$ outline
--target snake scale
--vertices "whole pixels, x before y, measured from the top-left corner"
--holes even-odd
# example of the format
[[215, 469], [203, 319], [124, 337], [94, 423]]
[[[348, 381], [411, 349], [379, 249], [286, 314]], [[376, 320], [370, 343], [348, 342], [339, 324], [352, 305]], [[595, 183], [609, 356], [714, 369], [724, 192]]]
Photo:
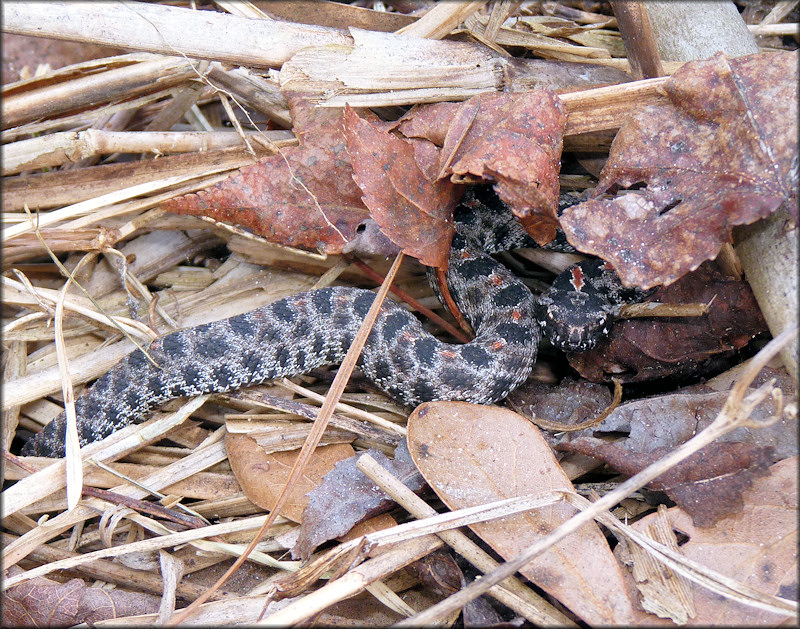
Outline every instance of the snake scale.
[[[543, 329], [555, 345], [571, 350], [586, 350], [603, 331], [616, 303], [607, 288], [620, 288], [619, 281], [595, 260], [567, 270], [555, 282], [556, 289], [537, 299], [520, 279], [489, 255], [498, 251], [535, 245], [489, 188], [470, 187], [456, 213], [447, 281], [450, 294], [477, 335], [468, 344], [450, 344], [441, 341], [424, 329], [417, 318], [397, 303], [386, 300], [357, 363], [366, 377], [385, 392], [409, 407], [430, 400], [458, 400], [488, 404], [502, 399], [527, 379], [535, 360]], [[173, 332], [153, 341], [146, 350], [156, 365], [137, 349], [99, 379], [75, 401], [81, 446], [98, 440], [144, 416], [170, 399], [210, 392], [226, 392], [277, 378], [301, 374], [320, 366], [340, 363], [375, 297], [371, 290], [334, 286], [302, 293], [227, 319]], [[63, 412], [23, 446], [23, 455], [64, 456], [65, 416]], [[607, 285], [600, 297], [586, 289], [595, 277]]]

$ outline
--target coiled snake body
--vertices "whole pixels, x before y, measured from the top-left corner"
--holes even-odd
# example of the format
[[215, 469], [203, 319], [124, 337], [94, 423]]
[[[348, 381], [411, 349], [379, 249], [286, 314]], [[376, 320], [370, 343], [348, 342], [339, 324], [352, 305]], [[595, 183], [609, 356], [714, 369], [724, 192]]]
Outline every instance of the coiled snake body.
[[[397, 400], [411, 407], [429, 400], [459, 400], [488, 404], [502, 399], [528, 378], [536, 357], [543, 326], [560, 345], [584, 350], [583, 336], [603, 330], [612, 302], [598, 305], [577, 295], [566, 306], [549, 295], [538, 301], [522, 281], [488, 254], [534, 244], [494, 196], [482, 189], [472, 189], [458, 210], [447, 278], [450, 293], [477, 335], [469, 344], [445, 344], [425, 330], [415, 316], [387, 299], [361, 354], [359, 365], [366, 377]], [[375, 296], [366, 289], [335, 287], [302, 293], [228, 319], [176, 331], [153, 342], [146, 350], [157, 367], [139, 349], [128, 355], [75, 401], [81, 445], [101, 439], [173, 398], [211, 392], [224, 392], [281, 377], [302, 374], [316, 367], [341, 362]], [[23, 447], [23, 455], [64, 456], [65, 413], [61, 414]], [[543, 322], [562, 309], [573, 318], [566, 323], [581, 339]], [[575, 325], [578, 309], [585, 313], [586, 322]], [[585, 293], [580, 288], [566, 292]]]

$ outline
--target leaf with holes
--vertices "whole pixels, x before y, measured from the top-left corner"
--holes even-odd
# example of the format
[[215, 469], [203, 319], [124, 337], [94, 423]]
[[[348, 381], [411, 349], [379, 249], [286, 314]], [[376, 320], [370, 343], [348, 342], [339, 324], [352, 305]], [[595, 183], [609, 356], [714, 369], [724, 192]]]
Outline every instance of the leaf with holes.
[[[650, 106], [632, 116], [619, 131], [593, 199], [566, 209], [560, 221], [570, 242], [580, 250], [609, 260], [626, 284], [647, 288], [670, 283], [717, 255], [722, 245], [730, 241], [733, 226], [748, 224], [767, 216], [784, 204], [797, 214], [798, 56], [796, 52], [761, 53], [729, 60], [720, 53], [705, 61], [686, 63], [665, 85], [671, 104]], [[601, 197], [606, 192], [645, 183], [647, 187], [611, 198]]]

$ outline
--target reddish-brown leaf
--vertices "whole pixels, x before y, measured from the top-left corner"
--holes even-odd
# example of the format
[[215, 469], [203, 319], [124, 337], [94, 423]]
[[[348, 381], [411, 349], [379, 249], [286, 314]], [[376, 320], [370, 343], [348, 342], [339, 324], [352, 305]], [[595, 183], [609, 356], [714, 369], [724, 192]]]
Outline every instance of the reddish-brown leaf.
[[[523, 417], [507, 409], [457, 402], [434, 402], [420, 405], [408, 419], [408, 443], [413, 459], [426, 481], [449, 508], [459, 509], [517, 496], [541, 494], [553, 490], [573, 490], [572, 485], [558, 464], [539, 430]], [[619, 568], [602, 533], [593, 522], [573, 533], [525, 566], [520, 572], [554, 597], [589, 624], [630, 624], [633, 611], [622, 584]], [[510, 559], [574, 515], [575, 509], [563, 503], [470, 526], [472, 530], [504, 558]]]
[[[60, 582], [38, 577], [12, 587], [3, 595], [2, 626], [7, 627], [62, 627], [86, 623], [90, 625], [95, 622], [127, 616], [155, 613], [159, 606], [159, 598], [148, 594], [117, 589], [109, 591], [97, 588], [90, 588], [80, 579], [72, 579], [66, 582]], [[14, 565], [9, 572], [9, 577], [22, 571]]]
[[343, 245], [354, 237], [359, 224], [369, 215], [361, 200], [361, 192], [353, 180], [353, 173], [342, 130], [342, 112], [337, 109], [315, 108], [300, 95], [289, 93], [288, 99], [300, 145], [283, 149], [280, 154], [267, 157], [250, 166], [244, 167], [228, 179], [199, 192], [172, 199], [161, 205], [168, 211], [207, 217], [245, 227], [273, 242], [333, 254], [340, 253]]
[[723, 244], [730, 241], [732, 227], [755, 222], [787, 203], [796, 214], [798, 113], [797, 52], [778, 52], [728, 59], [720, 53], [708, 60], [688, 63], [669, 79], [666, 89], [672, 104], [648, 107], [632, 116], [618, 133], [595, 196], [617, 187], [626, 188], [643, 181], [648, 187], [636, 193], [621, 194], [614, 198], [597, 198], [566, 209], [560, 221], [571, 243], [579, 249], [610, 261], [626, 284], [647, 287], [671, 283], [706, 260], [715, 257]]
[[[697, 526], [711, 526], [719, 520], [739, 513], [742, 508], [742, 493], [752, 485], [754, 478], [767, 474], [766, 470], [775, 460], [772, 447], [760, 447], [738, 442], [734, 443], [713, 443], [706, 446], [660, 476], [647, 486], [652, 489], [665, 492], [677, 504], [690, 514]], [[672, 447], [659, 447], [644, 453], [637, 453], [617, 443], [609, 443], [593, 437], [585, 437], [569, 443], [558, 444], [557, 449], [582, 454], [600, 459], [624, 474], [632, 476], [670, 452]]]
[[347, 140], [347, 148], [355, 173], [355, 179], [363, 193], [363, 200], [384, 234], [407, 254], [430, 266], [445, 267], [449, 254], [450, 241], [453, 233], [452, 213], [463, 189], [447, 180], [438, 180], [431, 173], [429, 158], [422, 166], [416, 160], [417, 150], [412, 142], [399, 138], [384, 130], [385, 125], [374, 125], [359, 116], [347, 106], [344, 115], [344, 133]]
[[[769, 468], [769, 475], [754, 480], [752, 487], [744, 493], [744, 509], [736, 515], [719, 521], [712, 527], [699, 527], [692, 522], [691, 516], [678, 506], [668, 510], [668, 517], [674, 530], [689, 538], [680, 547], [680, 553], [687, 558], [765, 593], [797, 601], [798, 582], [797, 561], [798, 541], [797, 536], [798, 458], [794, 457], [779, 462]], [[781, 615], [756, 607], [743, 604], [692, 583], [692, 593], [696, 616], [688, 621], [688, 626], [796, 626], [798, 619]], [[637, 626], [657, 624], [674, 627], [672, 623], [637, 610]], [[633, 524], [633, 528], [645, 533], [655, 516], [648, 516]]]
[[408, 137], [424, 137], [442, 146], [442, 158], [451, 164], [442, 174], [470, 175], [491, 182], [501, 199], [509, 205], [531, 235], [542, 244], [554, 239], [557, 222], [559, 187], [558, 177], [563, 136], [567, 120], [565, 107], [551, 91], [538, 90], [520, 93], [483, 93], [460, 104], [443, 103], [417, 108], [398, 127]]
[[585, 378], [594, 381], [605, 381], [610, 373], [624, 382], [642, 381], [671, 375], [693, 373], [702, 362], [712, 357], [741, 348], [755, 336], [768, 329], [747, 282], [725, 278], [711, 264], [707, 264], [668, 287], [660, 289], [651, 299], [663, 303], [710, 303], [709, 313], [701, 317], [634, 319], [615, 322], [611, 334], [591, 351], [569, 356], [570, 365]]
[[[326, 474], [319, 486], [308, 493], [308, 503], [303, 513], [297, 541], [292, 550], [292, 556], [307, 559], [317, 546], [327, 541], [341, 537], [362, 521], [389, 510], [396, 503], [355, 466], [364, 452], [350, 458], [337, 462], [332, 470]], [[380, 452], [372, 449], [367, 451], [377, 462], [414, 491], [420, 491], [425, 484], [410, 458], [405, 441], [395, 449], [395, 459], [390, 459]]]

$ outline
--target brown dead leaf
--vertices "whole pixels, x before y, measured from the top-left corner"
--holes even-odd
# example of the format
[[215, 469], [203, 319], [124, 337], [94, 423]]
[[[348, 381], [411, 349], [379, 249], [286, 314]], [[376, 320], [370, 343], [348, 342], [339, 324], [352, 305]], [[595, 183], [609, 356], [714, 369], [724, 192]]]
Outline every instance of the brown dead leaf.
[[616, 187], [627, 188], [644, 181], [646, 189], [608, 199], [596, 198], [569, 208], [562, 214], [561, 223], [571, 243], [583, 252], [597, 255], [611, 262], [625, 283], [646, 288], [670, 283], [717, 255], [722, 245], [730, 241], [732, 227], [753, 222], [769, 215], [786, 202], [796, 218], [798, 109], [797, 68], [798, 56], [796, 52], [762, 53], [729, 60], [720, 53], [707, 60], [687, 63], [668, 80], [666, 90], [672, 104], [648, 107], [632, 116], [619, 131], [595, 193], [596, 197]]
[[501, 199], [510, 206], [530, 234], [542, 245], [555, 237], [559, 192], [558, 178], [563, 136], [566, 125], [566, 110], [560, 100], [548, 89], [516, 93], [483, 93], [459, 104], [443, 103], [420, 107], [410, 112], [398, 126], [407, 137], [424, 137], [442, 147], [442, 156], [450, 165], [442, 174], [469, 175], [491, 182]]
[[[247, 498], [252, 502], [266, 510], [272, 510], [279, 495], [285, 485], [298, 454], [299, 450], [276, 452], [268, 454], [247, 434], [228, 433], [226, 437], [226, 448], [232, 469]], [[296, 484], [280, 514], [293, 521], [300, 522], [308, 499], [306, 494], [319, 485], [324, 475], [333, 469], [336, 462], [354, 456], [354, 451], [349, 444], [335, 444], [317, 448], [305, 469], [302, 479]]]
[[[408, 427], [409, 448], [415, 463], [429, 484], [450, 509], [458, 509], [516, 496], [533, 495], [557, 489], [573, 491], [572, 485], [561, 469], [538, 429], [520, 415], [506, 409], [456, 402], [434, 402], [420, 405], [409, 418]], [[599, 528], [593, 522], [572, 534], [519, 571], [557, 599], [589, 624], [630, 624], [633, 610], [624, 590], [619, 569]], [[522, 514], [471, 526], [473, 530], [497, 552], [506, 559], [513, 557], [573, 515], [576, 511], [564, 503]]]
[[[704, 385], [696, 385], [669, 394], [630, 401], [622, 405], [599, 425], [585, 430], [552, 437], [551, 442], [569, 442], [592, 436], [613, 435], [627, 435], [616, 443], [633, 452], [646, 453], [658, 448], [672, 449], [688, 440], [711, 424], [722, 409], [729, 395], [729, 389], [720, 390]], [[786, 416], [769, 425], [756, 428], [742, 426], [719, 437], [718, 442], [741, 442], [760, 447], [773, 447], [776, 459], [798, 456], [798, 437], [796, 421]], [[548, 400], [554, 405], [562, 405], [567, 409], [586, 400], [588, 383], [579, 381], [583, 386], [578, 389], [578, 382], [557, 398], [557, 391], [542, 385], [531, 390], [527, 397], [532, 398], [540, 391], [535, 403], [529, 400], [529, 407], [546, 413]], [[783, 391], [784, 399], [790, 400], [796, 397], [796, 384], [784, 369], [777, 370], [766, 367], [762, 370], [752, 385], [752, 390], [774, 378], [777, 386]], [[750, 416], [755, 421], [765, 421], [772, 415], [770, 405], [759, 405]], [[594, 405], [602, 409], [602, 401], [595, 401]], [[576, 395], [569, 395], [574, 388]]]
[[592, 381], [605, 381], [611, 374], [624, 382], [643, 381], [673, 375], [693, 373], [706, 359], [743, 347], [755, 336], [768, 330], [748, 283], [742, 281], [725, 278], [710, 262], [671, 286], [660, 289], [650, 300], [665, 303], [699, 303], [710, 304], [708, 315], [701, 317], [634, 319], [616, 321], [609, 336], [590, 351], [569, 356], [570, 365], [585, 378]]
[[392, 508], [395, 503], [388, 495], [380, 489], [355, 466], [362, 454], [368, 454], [412, 490], [418, 493], [425, 485], [410, 457], [405, 441], [396, 447], [394, 459], [390, 459], [381, 452], [372, 449], [336, 463], [333, 469], [327, 473], [318, 486], [308, 493], [308, 504], [304, 511], [297, 541], [292, 550], [292, 556], [306, 560], [319, 545], [329, 540], [342, 537], [357, 524]]
[[[766, 474], [768, 466], [775, 461], [774, 452], [771, 447], [761, 447], [743, 443], [715, 443], [704, 447], [648, 484], [649, 489], [664, 492], [677, 504], [690, 514], [697, 526], [711, 526], [719, 520], [739, 513], [743, 506], [742, 493], [751, 486], [756, 477]], [[575, 441], [557, 445], [558, 450], [578, 453], [600, 459], [625, 475], [632, 476], [672, 451], [672, 447], [659, 447], [644, 453], [633, 452], [620, 443], [611, 443], [592, 437], [584, 437]]]
[[454, 232], [452, 213], [464, 189], [444, 179], [437, 180], [431, 172], [429, 159], [422, 165], [417, 162], [415, 145], [390, 133], [360, 117], [348, 105], [344, 113], [344, 134], [347, 140], [347, 150], [353, 165], [355, 179], [363, 193], [363, 200], [384, 234], [407, 254], [418, 259], [426, 266], [445, 267], [449, 254], [450, 241]]
[[[127, 616], [155, 613], [159, 607], [159, 598], [152, 595], [118, 589], [108, 590], [88, 587], [85, 582], [76, 578], [63, 583], [42, 577], [38, 577], [12, 587], [4, 593], [2, 611], [2, 626], [7, 627], [62, 627], [85, 623], [90, 625], [95, 622]], [[13, 565], [7, 575], [11, 576], [23, 572], [19, 567]]]
[[[752, 487], [743, 494], [744, 507], [739, 514], [719, 521], [712, 527], [699, 527], [694, 524], [690, 515], [678, 507], [669, 508], [668, 515], [674, 530], [688, 537], [687, 541], [680, 546], [680, 552], [687, 558], [763, 592], [797, 601], [797, 534], [798, 458], [794, 457], [779, 462], [769, 468], [769, 475], [754, 480]], [[695, 584], [691, 584], [696, 616], [688, 621], [689, 626], [774, 626], [798, 621], [763, 610], [727, 599]], [[637, 610], [637, 624], [655, 624], [674, 625]], [[645, 517], [631, 526], [637, 530], [646, 531], [656, 514]], [[628, 571], [624, 571], [626, 580], [630, 578]]]
[[267, 157], [252, 165], [244, 167], [228, 179], [204, 190], [172, 199], [161, 205], [170, 212], [203, 216], [245, 227], [273, 242], [333, 254], [340, 253], [344, 244], [353, 238], [360, 223], [369, 216], [361, 200], [361, 192], [353, 180], [353, 170], [346, 150], [342, 126], [342, 113], [339, 109], [315, 108], [299, 94], [287, 93], [288, 100], [300, 146], [283, 149], [280, 154]]

